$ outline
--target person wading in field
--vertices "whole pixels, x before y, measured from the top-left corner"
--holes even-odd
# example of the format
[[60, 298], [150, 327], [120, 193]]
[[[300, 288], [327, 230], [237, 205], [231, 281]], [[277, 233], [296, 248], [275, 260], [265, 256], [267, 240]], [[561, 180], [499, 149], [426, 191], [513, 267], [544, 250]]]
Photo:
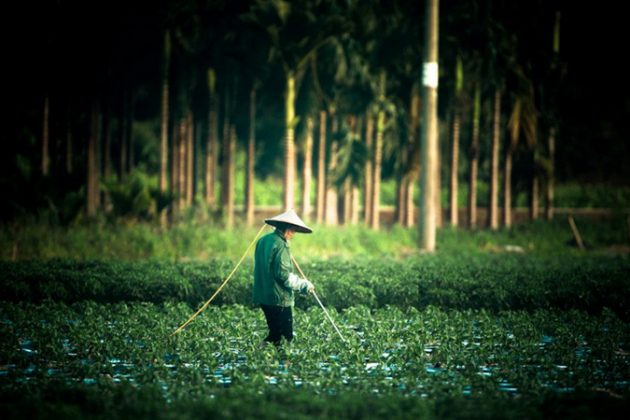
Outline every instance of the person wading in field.
[[295, 274], [291, 257], [289, 242], [296, 232], [303, 233], [313, 233], [298, 216], [293, 209], [264, 221], [276, 229], [263, 237], [256, 244], [254, 267], [253, 300], [255, 305], [259, 305], [264, 313], [269, 331], [268, 335], [261, 344], [273, 343], [276, 347], [280, 345], [283, 336], [288, 343], [293, 339], [292, 307], [294, 306], [294, 291], [313, 293], [314, 287], [311, 282]]

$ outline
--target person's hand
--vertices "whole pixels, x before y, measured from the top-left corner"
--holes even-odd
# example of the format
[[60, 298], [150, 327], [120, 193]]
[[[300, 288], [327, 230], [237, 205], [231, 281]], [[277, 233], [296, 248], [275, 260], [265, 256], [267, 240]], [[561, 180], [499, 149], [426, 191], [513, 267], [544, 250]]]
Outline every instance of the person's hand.
[[314, 293], [315, 288], [314, 286], [309, 280], [305, 279], [304, 278], [305, 284], [305, 291], [308, 293]]

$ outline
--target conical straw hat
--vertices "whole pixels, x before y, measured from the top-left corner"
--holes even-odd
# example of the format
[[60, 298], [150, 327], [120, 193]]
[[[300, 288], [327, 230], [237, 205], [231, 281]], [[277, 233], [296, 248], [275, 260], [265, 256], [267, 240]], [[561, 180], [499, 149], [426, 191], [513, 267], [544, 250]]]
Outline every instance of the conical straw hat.
[[298, 216], [293, 209], [291, 209], [283, 213], [273, 217], [265, 220], [265, 223], [275, 227], [281, 223], [288, 224], [292, 226], [296, 232], [305, 233], [312, 233], [312, 229], [305, 225], [305, 224]]

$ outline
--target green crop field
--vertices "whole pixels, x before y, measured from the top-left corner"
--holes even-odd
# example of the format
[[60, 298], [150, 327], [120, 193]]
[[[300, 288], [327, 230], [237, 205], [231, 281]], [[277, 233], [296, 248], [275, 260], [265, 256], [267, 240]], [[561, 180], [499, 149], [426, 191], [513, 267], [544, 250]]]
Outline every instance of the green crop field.
[[[204, 303], [228, 275], [247, 244], [237, 242], [203, 259], [162, 257], [58, 259], [30, 258], [0, 262], [0, 406], [4, 417], [126, 418], [133, 417], [178, 418], [218, 417], [269, 418], [559, 418], [613, 418], [627, 412], [630, 389], [630, 259], [613, 244], [623, 241], [622, 222], [588, 224], [581, 221], [582, 232], [592, 248], [581, 252], [571, 245], [565, 224], [529, 224], [501, 233], [440, 231], [441, 250], [434, 254], [409, 253], [415, 232], [397, 228], [380, 233], [347, 228], [319, 237], [298, 236], [292, 249], [346, 341], [342, 341], [314, 299], [299, 296], [294, 313], [295, 341], [279, 350], [259, 345], [267, 330], [262, 312], [251, 305], [252, 261], [248, 257], [215, 301], [182, 332], [172, 337], [173, 331]], [[58, 254], [63, 255], [63, 244], [76, 240], [77, 231], [68, 230], [60, 236]], [[130, 244], [111, 242], [114, 256]], [[347, 245], [346, 253], [333, 254], [342, 243]], [[191, 256], [201, 246], [190, 243]], [[379, 252], [377, 246], [389, 247], [390, 252]]]
[[[472, 417], [552, 414], [552, 410], [571, 410], [577, 396], [584, 394], [611, 407], [624, 406], [630, 388], [629, 327], [612, 312], [606, 310], [597, 316], [574, 310], [507, 311], [495, 314], [484, 310], [444, 311], [432, 306], [425, 309], [387, 307], [375, 310], [362, 306], [331, 312], [347, 342], [343, 342], [328, 325], [323, 313], [315, 307], [296, 311], [296, 340], [279, 353], [273, 348], [257, 348], [266, 328], [261, 312], [239, 305], [211, 308], [178, 336], [169, 335], [189, 313], [188, 305], [136, 303], [98, 304], [90, 301], [72, 304], [3, 303], [0, 307], [2, 339], [0, 381], [5, 409], [11, 402], [11, 415], [54, 413], [109, 417], [139, 414], [163, 417], [205, 414], [291, 417], [291, 413], [304, 415], [367, 416], [381, 414], [407, 418], [424, 414], [464, 414], [475, 405], [491, 405], [490, 412], [467, 412]], [[579, 410], [601, 410], [587, 401]], [[454, 404], [449, 408], [441, 405], [447, 400]], [[559, 407], [547, 407], [554, 400]]]
[[170, 335], [217, 289], [235, 265], [258, 228], [241, 228], [229, 232], [203, 223], [180, 224], [166, 231], [144, 223], [123, 227], [78, 225], [56, 230], [36, 225], [3, 231], [0, 285], [0, 406], [7, 417], [190, 417], [303, 418], [324, 416], [341, 418], [498, 417], [612, 417], [626, 409], [630, 388], [630, 263], [624, 248], [626, 220], [622, 217], [601, 221], [577, 220], [588, 249], [576, 249], [567, 222], [532, 223], [497, 232], [440, 230], [437, 254], [415, 253], [416, 230], [396, 227], [379, 232], [357, 227], [337, 229], [318, 227], [317, 234], [297, 237], [291, 247], [346, 340], [342, 341], [313, 298], [298, 297], [294, 316], [296, 340], [280, 350], [258, 347], [267, 330], [261, 311], [251, 305], [252, 260], [248, 257], [214, 302], [180, 334]]

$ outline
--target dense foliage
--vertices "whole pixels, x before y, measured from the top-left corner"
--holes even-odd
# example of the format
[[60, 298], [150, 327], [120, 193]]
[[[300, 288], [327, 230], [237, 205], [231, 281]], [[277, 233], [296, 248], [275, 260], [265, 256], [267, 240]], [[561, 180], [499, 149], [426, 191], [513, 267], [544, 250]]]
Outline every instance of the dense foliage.
[[[535, 259], [518, 255], [489, 255], [473, 257], [424, 257], [399, 261], [388, 259], [377, 262], [370, 259], [313, 261], [302, 264], [304, 270], [316, 285], [320, 295], [330, 305], [339, 309], [360, 305], [376, 308], [392, 305], [422, 309], [428, 306], [437, 306], [445, 309], [530, 310], [554, 308], [586, 310], [596, 312], [607, 306], [624, 319], [630, 319], [630, 307], [626, 297], [630, 295], [630, 284], [627, 280], [630, 264], [627, 259], [610, 257], [577, 258], [567, 257]], [[205, 301], [219, 286], [232, 269], [234, 261], [223, 259], [207, 263], [121, 263], [57, 261], [45, 262], [0, 263], [1, 283], [4, 299], [12, 301], [51, 301], [72, 303], [87, 300], [103, 303], [125, 301], [142, 301], [158, 303], [183, 301], [194, 307]], [[216, 300], [217, 304], [251, 304], [251, 263], [246, 263], [237, 273]], [[302, 307], [317, 305], [314, 301], [301, 300], [297, 303]]]

